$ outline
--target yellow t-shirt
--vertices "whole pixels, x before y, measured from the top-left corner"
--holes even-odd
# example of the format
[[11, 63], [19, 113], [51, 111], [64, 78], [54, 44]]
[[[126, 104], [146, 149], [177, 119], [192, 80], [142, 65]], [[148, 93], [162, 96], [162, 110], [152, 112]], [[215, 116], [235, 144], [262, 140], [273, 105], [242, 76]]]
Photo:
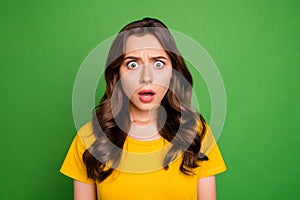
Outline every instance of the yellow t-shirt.
[[193, 170], [194, 176], [184, 175], [179, 169], [181, 162], [180, 154], [174, 161], [169, 164], [169, 169], [165, 170], [161, 165], [164, 156], [171, 144], [163, 138], [150, 141], [140, 141], [128, 136], [125, 141], [123, 148], [123, 152], [119, 167], [106, 179], [101, 183], [97, 180], [87, 178], [86, 168], [83, 162], [82, 156], [85, 150], [92, 144], [95, 139], [93, 135], [93, 129], [90, 121], [79, 130], [72, 143], [61, 168], [60, 172], [74, 179], [85, 183], [96, 184], [97, 188], [97, 195], [99, 200], [114, 200], [118, 199], [129, 200], [165, 200], [188, 199], [195, 200], [197, 197], [197, 182], [198, 178], [208, 177], [225, 171], [226, 167], [218, 147], [209, 128], [201, 146], [202, 151], [208, 156], [209, 160], [199, 162], [200, 167]]

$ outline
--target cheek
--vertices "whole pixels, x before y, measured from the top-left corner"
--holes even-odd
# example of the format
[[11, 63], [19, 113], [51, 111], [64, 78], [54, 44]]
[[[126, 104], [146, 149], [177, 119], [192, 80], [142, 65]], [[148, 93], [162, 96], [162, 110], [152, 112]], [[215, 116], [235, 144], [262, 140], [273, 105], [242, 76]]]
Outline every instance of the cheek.
[[130, 76], [128, 72], [127, 74], [123, 75], [120, 79], [123, 90], [129, 99], [130, 99], [132, 95], [138, 88], [138, 81], [137, 81], [135, 76]]
[[167, 71], [163, 73], [156, 73], [156, 75], [155, 75], [153, 83], [154, 83], [161, 86], [162, 87], [163, 87], [167, 90], [169, 88], [171, 77], [172, 79], [172, 71], [170, 70], [171, 71]]
[[159, 95], [158, 96], [160, 97], [157, 97], [161, 100], [164, 97], [167, 92], [168, 91], [171, 79], [172, 78], [170, 74], [169, 76], [168, 76], [156, 81], [154, 84], [156, 85], [156, 91], [157, 91]]
[[160, 101], [162, 100], [166, 93], [167, 93], [168, 89], [167, 87], [161, 87], [158, 89], [159, 93], [158, 97]]

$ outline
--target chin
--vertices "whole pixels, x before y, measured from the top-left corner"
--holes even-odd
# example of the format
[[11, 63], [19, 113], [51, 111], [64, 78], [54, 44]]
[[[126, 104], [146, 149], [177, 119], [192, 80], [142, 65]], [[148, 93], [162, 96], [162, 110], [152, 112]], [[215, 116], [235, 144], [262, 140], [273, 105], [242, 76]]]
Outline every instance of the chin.
[[137, 107], [139, 110], [144, 111], [149, 111], [157, 106], [155, 105], [150, 104], [148, 105], [142, 105]]
[[139, 110], [142, 111], [149, 111], [153, 109], [157, 109], [160, 105], [160, 103], [149, 103], [151, 104], [146, 104], [138, 105], [134, 106]]

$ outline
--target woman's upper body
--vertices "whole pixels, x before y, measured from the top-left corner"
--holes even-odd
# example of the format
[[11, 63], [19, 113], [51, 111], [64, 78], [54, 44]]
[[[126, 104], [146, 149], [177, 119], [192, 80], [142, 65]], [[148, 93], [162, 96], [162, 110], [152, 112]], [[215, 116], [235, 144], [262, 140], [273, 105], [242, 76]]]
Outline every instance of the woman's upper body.
[[[137, 155], [133, 154], [127, 154], [123, 156], [120, 165], [125, 164], [114, 171], [113, 174], [102, 182], [88, 178], [85, 165], [82, 160], [82, 156], [86, 149], [92, 144], [95, 139], [93, 133], [92, 123], [90, 121], [79, 130], [74, 139], [60, 171], [64, 174], [77, 181], [77, 189], [79, 185], [84, 186], [82, 183], [88, 184], [85, 191], [90, 191], [94, 188], [97, 194], [98, 199], [110, 200], [121, 199], [131, 199], [129, 200], [141, 199], [145, 200], [149, 199], [164, 200], [188, 199], [195, 200], [199, 192], [205, 188], [205, 181], [211, 182], [214, 181], [214, 175], [225, 171], [226, 167], [217, 144], [213, 142], [213, 137], [209, 128], [203, 142], [202, 148], [206, 148], [203, 152], [207, 153], [208, 161], [199, 161], [199, 167], [194, 170], [195, 175], [185, 175], [179, 169], [181, 162], [180, 156], [173, 162], [169, 165], [169, 169], [166, 170], [158, 164], [161, 163], [163, 156], [163, 152], [158, 152], [169, 144], [166, 140], [162, 138], [150, 141], [141, 141], [128, 136], [124, 145], [124, 150], [127, 152], [137, 153]], [[211, 194], [206, 188], [204, 194]], [[78, 194], [82, 194], [82, 189], [80, 193], [75, 187]], [[210, 187], [214, 187], [214, 182], [212, 183]], [[157, 157], [160, 153], [162, 156]], [[85, 195], [84, 199], [88, 200]], [[87, 192], [90, 194], [94, 192]]]
[[191, 107], [192, 83], [192, 77], [184, 61], [177, 48], [173, 37], [165, 25], [157, 19], [146, 18], [127, 25], [121, 30], [113, 42], [107, 58], [105, 73], [106, 90], [98, 106], [94, 109], [92, 121], [86, 124], [80, 129], [71, 146], [60, 172], [74, 179], [74, 193], [76, 199], [86, 198], [87, 192], [91, 199], [95, 198], [107, 200], [112, 199], [189, 199], [204, 198], [214, 199], [216, 194], [214, 175], [227, 170], [211, 132], [203, 117]]

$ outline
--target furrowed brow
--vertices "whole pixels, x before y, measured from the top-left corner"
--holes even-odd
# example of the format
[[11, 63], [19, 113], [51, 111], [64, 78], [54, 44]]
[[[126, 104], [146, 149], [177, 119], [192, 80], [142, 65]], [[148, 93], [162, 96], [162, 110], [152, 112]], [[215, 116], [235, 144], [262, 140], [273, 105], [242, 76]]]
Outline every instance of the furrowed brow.
[[140, 60], [141, 58], [133, 56], [128, 56], [123, 59], [125, 60], [129, 59], [136, 60]]
[[167, 58], [163, 56], [155, 56], [150, 59], [155, 60], [157, 60], [162, 59], [167, 60]]

